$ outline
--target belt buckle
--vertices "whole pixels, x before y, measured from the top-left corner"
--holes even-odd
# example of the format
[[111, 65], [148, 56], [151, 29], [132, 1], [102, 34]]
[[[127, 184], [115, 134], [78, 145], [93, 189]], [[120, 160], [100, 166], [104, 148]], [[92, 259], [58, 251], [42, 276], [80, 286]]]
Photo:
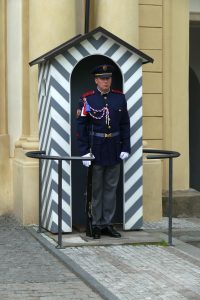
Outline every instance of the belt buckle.
[[106, 132], [104, 136], [106, 138], [111, 138], [112, 137], [112, 133], [107, 134]]

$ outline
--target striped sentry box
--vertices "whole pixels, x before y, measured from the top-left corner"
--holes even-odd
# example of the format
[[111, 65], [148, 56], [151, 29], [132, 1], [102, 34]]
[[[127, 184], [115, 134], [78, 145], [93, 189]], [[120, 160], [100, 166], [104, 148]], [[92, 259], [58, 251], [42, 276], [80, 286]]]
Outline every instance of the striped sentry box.
[[[82, 60], [92, 55], [102, 55], [109, 58], [118, 66], [121, 71], [123, 79], [123, 90], [125, 94], [127, 102], [131, 125], [131, 155], [124, 163], [124, 170], [123, 179], [124, 183], [123, 212], [123, 226], [124, 230], [138, 229], [142, 226], [143, 220], [143, 210], [142, 203], [143, 185], [142, 178], [143, 174], [142, 157], [142, 68], [143, 58], [138, 51], [134, 51], [135, 48], [128, 47], [106, 31], [100, 29], [77, 39], [57, 53], [55, 50], [55, 55], [49, 60], [40, 57], [36, 63], [39, 63], [39, 131], [40, 149], [45, 150], [47, 154], [51, 155], [66, 156], [71, 156], [70, 121], [70, 113], [71, 109], [70, 96], [70, 78], [76, 65]], [[52, 232], [58, 232], [58, 217], [57, 188], [58, 184], [57, 175], [57, 162], [44, 161], [42, 168], [42, 181], [43, 185], [42, 194], [42, 226]], [[62, 227], [64, 232], [72, 232], [72, 202], [71, 179], [71, 165], [67, 162], [63, 162], [63, 216]]]

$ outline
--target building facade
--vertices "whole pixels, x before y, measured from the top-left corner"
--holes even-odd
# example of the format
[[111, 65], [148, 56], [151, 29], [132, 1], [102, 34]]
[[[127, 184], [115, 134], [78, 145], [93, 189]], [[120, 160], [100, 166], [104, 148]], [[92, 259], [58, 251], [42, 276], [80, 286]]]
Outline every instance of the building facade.
[[[24, 224], [38, 223], [38, 162], [28, 158], [24, 155], [27, 151], [38, 150], [38, 66], [29, 67], [29, 62], [73, 37], [84, 32], [85, 0], [0, 0], [0, 179], [0, 214], [13, 213]], [[189, 91], [188, 87], [189, 65], [189, 30], [190, 10], [194, 12], [197, 19], [200, 10], [197, 1], [181, 0], [125, 0], [122, 5], [121, 0], [92, 0], [90, 10], [90, 30], [101, 26], [133, 46], [139, 49], [154, 59], [154, 64], [143, 65], [143, 145], [148, 148], [173, 150], [181, 153], [181, 157], [174, 162], [174, 190], [187, 191], [190, 187], [189, 122]], [[144, 157], [144, 220], [158, 220], [162, 214], [162, 190], [166, 190], [168, 185], [167, 178], [168, 170], [167, 165], [158, 160], [149, 161]]]

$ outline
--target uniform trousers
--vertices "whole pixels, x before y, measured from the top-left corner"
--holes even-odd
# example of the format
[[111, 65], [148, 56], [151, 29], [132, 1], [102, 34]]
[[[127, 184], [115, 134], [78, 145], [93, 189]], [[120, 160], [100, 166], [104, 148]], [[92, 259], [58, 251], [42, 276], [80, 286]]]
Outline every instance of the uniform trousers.
[[110, 166], [93, 165], [92, 188], [92, 224], [101, 228], [103, 228], [111, 224], [112, 218], [114, 217], [116, 206], [116, 191], [120, 175], [120, 163]]

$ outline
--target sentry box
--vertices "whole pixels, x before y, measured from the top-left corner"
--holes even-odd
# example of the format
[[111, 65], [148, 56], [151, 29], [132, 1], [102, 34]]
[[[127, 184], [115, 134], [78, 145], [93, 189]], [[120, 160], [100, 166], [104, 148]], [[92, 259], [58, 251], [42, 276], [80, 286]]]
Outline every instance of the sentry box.
[[[123, 223], [123, 230], [140, 229], [143, 223], [143, 213], [142, 198], [143, 192], [142, 139], [142, 64], [152, 62], [153, 59], [103, 28], [99, 27], [86, 34], [77, 36], [30, 62], [30, 67], [38, 63], [39, 71], [38, 95], [39, 99], [39, 136], [40, 150], [45, 150], [47, 155], [66, 156], [74, 156], [79, 155], [76, 143], [76, 111], [80, 95], [89, 90], [95, 88], [91, 71], [96, 65], [111, 64], [115, 66], [115, 70], [112, 87], [123, 91], [126, 97], [131, 125], [131, 154], [121, 167], [121, 177], [117, 194], [117, 208], [114, 223]], [[72, 232], [72, 225], [82, 230], [85, 226], [85, 212], [84, 193], [86, 181], [86, 169], [81, 162], [63, 162], [62, 199], [62, 226], [63, 232]], [[42, 227], [53, 233], [58, 233], [58, 186], [57, 161], [44, 161], [42, 168]]]

